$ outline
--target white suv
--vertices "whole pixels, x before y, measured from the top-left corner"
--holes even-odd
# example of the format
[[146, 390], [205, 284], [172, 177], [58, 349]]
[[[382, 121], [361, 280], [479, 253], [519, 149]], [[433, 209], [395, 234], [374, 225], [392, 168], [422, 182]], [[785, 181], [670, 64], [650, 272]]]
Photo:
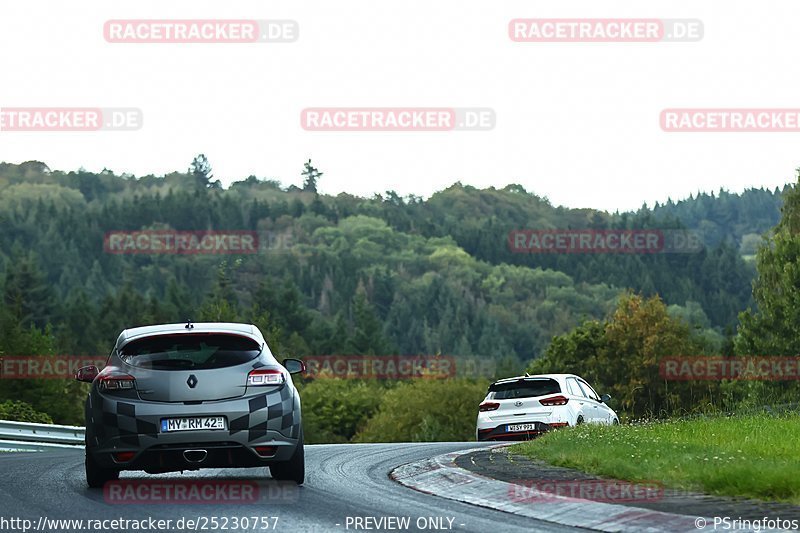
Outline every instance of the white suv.
[[579, 376], [568, 374], [531, 375], [502, 379], [490, 386], [486, 397], [479, 407], [476, 434], [477, 440], [525, 440], [557, 427], [575, 426], [582, 423], [619, 424], [617, 414], [605, 404], [612, 398], [606, 394], [599, 396], [591, 386]]

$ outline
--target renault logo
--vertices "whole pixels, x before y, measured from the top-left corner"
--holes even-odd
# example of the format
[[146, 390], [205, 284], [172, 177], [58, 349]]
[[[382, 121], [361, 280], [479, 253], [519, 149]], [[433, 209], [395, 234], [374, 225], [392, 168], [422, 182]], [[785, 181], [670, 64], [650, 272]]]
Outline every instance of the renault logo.
[[195, 388], [198, 382], [198, 381], [195, 375], [190, 375], [186, 382], [190, 389], [191, 388]]

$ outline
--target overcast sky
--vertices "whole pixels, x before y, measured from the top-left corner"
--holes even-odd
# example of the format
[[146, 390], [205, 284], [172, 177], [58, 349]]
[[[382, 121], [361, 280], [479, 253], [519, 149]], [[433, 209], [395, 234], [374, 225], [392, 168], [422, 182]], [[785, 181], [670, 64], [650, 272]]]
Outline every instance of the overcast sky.
[[[0, 3], [0, 107], [130, 107], [142, 109], [144, 126], [136, 131], [66, 132], [0, 132], [0, 161], [44, 160], [52, 169], [110, 169], [142, 176], [186, 169], [193, 156], [203, 151], [224, 184], [253, 174], [299, 185], [302, 163], [310, 157], [323, 173], [321, 192], [369, 195], [389, 189], [426, 196], [457, 181], [480, 187], [518, 183], [557, 204], [621, 211], [722, 187], [735, 192], [751, 186], [775, 187], [794, 180], [794, 169], [800, 165], [799, 133], [690, 133], [661, 131], [659, 116], [665, 108], [800, 108], [800, 31], [800, 5], [794, 0], [761, 3], [749, 1], [599, 1], [375, 0], [93, 1], [71, 2], [26, 0]], [[213, 19], [293, 20], [299, 24], [299, 39], [291, 43], [209, 44], [122, 44], [105, 42], [102, 28], [109, 19]], [[698, 42], [594, 43], [521, 43], [509, 39], [508, 22], [517, 18], [624, 18], [701, 19], [705, 36]], [[300, 125], [301, 110], [314, 107], [383, 107], [492, 108], [497, 124], [491, 131], [393, 132], [371, 131], [306, 131]]]

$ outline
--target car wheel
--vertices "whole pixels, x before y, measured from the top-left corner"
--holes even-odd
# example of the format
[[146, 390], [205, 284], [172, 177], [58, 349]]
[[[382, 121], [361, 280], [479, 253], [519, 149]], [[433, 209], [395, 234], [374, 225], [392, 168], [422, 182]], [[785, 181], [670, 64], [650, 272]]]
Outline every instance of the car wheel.
[[304, 441], [302, 428], [301, 427], [296, 449], [292, 456], [289, 460], [273, 464], [269, 466], [270, 472], [273, 479], [284, 481], [293, 481], [299, 485], [303, 485], [305, 472], [304, 453]]
[[116, 480], [119, 478], [119, 470], [103, 468], [97, 464], [97, 463], [90, 452], [86, 451], [85, 456], [85, 473], [88, 486], [92, 488], [100, 488], [104, 486], [106, 482]]
[[619, 421], [616, 417], [614, 420], [613, 418], [612, 425], [619, 425]]
[[582, 416], [577, 417], [576, 426], [581, 425], [584, 423], [584, 420]]

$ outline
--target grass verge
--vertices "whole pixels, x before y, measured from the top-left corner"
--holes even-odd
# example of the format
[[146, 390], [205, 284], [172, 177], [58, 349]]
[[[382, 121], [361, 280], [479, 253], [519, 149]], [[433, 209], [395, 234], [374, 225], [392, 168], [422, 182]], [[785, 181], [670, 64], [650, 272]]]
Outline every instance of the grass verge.
[[661, 482], [664, 486], [721, 495], [753, 498], [800, 504], [800, 458], [797, 445], [800, 440], [800, 414], [773, 416], [762, 414], [724, 418], [708, 418], [612, 426], [583, 425], [572, 429], [555, 431], [534, 440], [514, 446], [511, 451], [556, 465], [574, 468], [597, 475], [638, 482]]

